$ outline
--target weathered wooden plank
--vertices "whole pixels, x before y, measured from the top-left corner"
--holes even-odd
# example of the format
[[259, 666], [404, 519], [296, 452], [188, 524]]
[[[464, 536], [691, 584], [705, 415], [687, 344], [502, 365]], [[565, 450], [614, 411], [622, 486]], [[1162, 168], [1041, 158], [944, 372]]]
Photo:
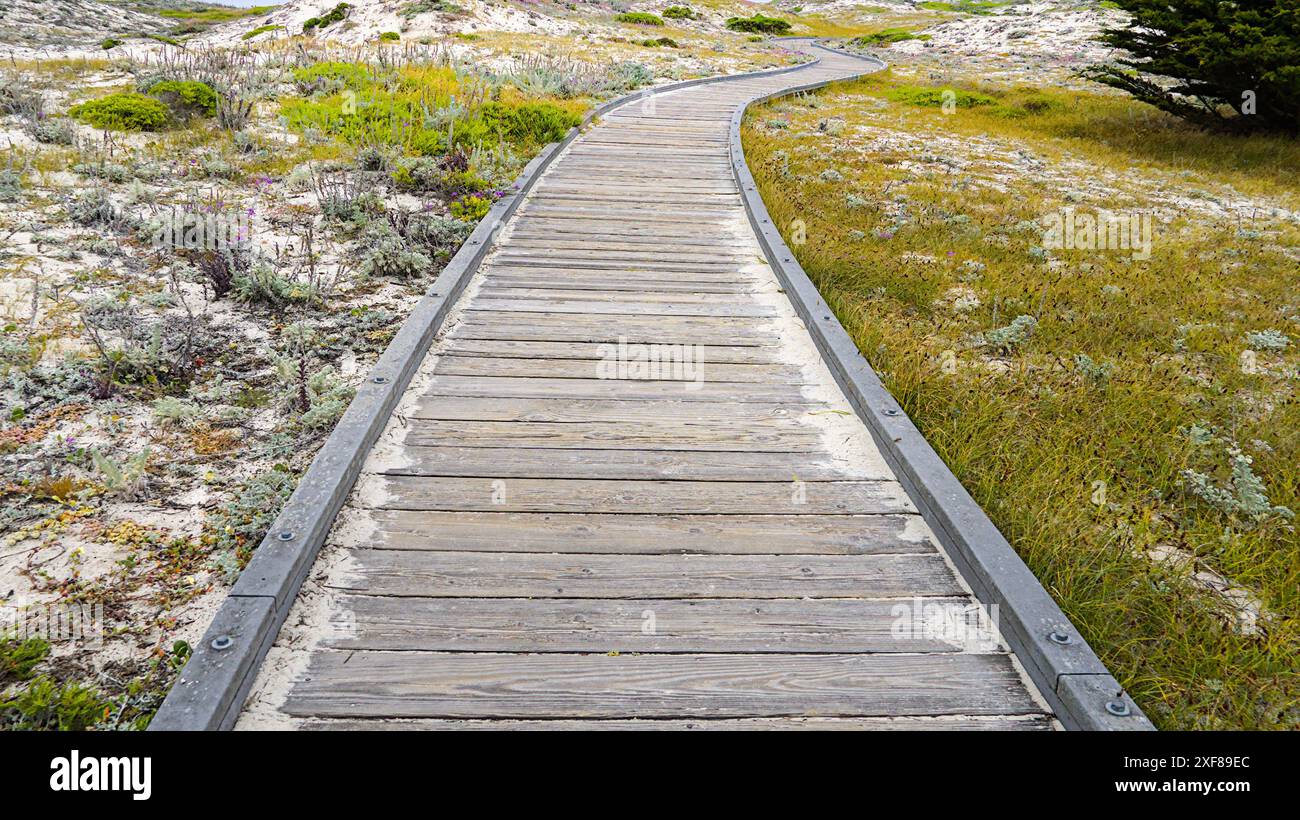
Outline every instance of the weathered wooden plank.
[[719, 152], [716, 148], [701, 146], [671, 147], [648, 145], [627, 145], [586, 143], [574, 148], [572, 155], [584, 157], [622, 157], [637, 161], [644, 160], [674, 162], [690, 162], [698, 160], [716, 160]]
[[683, 423], [618, 422], [576, 423], [494, 421], [472, 421], [413, 419], [406, 425], [403, 443], [409, 446], [503, 447], [590, 450], [595, 461], [602, 459], [604, 450], [630, 449], [636, 450], [816, 453], [826, 450], [816, 429], [781, 420], [748, 423], [722, 424], [705, 422]]
[[737, 218], [744, 213], [739, 196], [735, 200], [689, 204], [629, 199], [625, 201], [606, 203], [596, 202], [594, 198], [586, 198], [561, 194], [539, 195], [530, 201], [529, 213], [546, 213], [552, 211], [563, 211], [582, 214], [595, 218], [619, 218], [625, 216], [640, 218], [670, 219], [677, 221]]
[[[649, 145], [657, 149], [663, 147], [664, 142], [662, 133], [649, 132], [629, 124], [610, 123], [610, 127], [594, 130], [582, 136], [581, 147], [613, 145], [617, 147]], [[727, 140], [726, 130], [714, 127], [710, 129], [682, 128], [675, 134], [674, 147], [686, 147], [714, 151], [725, 147]]]
[[774, 404], [719, 402], [586, 400], [566, 398], [472, 398], [447, 396], [422, 398], [404, 413], [405, 417], [453, 420], [501, 420], [550, 422], [651, 421], [722, 421], [740, 419], [796, 419], [832, 412], [845, 413], [844, 408], [833, 412], [828, 405], [817, 403], [795, 404]]
[[494, 446], [416, 446], [406, 442], [374, 453], [367, 465], [367, 471], [398, 475], [469, 476], [500, 478], [565, 478], [736, 481], [783, 481], [795, 476], [807, 481], [826, 480], [879, 480], [891, 478], [881, 461], [874, 464], [840, 464], [817, 452], [793, 452], [629, 449], [537, 448]]
[[504, 267], [529, 268], [543, 268], [553, 270], [609, 271], [625, 273], [641, 273], [673, 279], [673, 273], [690, 274], [689, 278], [709, 274], [732, 281], [751, 277], [754, 272], [745, 267], [762, 262], [757, 255], [750, 260], [735, 260], [728, 262], [711, 262], [637, 261], [597, 257], [579, 258], [572, 256], [556, 256], [552, 258], [529, 255], [519, 255], [514, 251], [502, 251], [494, 260], [494, 265]]
[[478, 293], [481, 298], [503, 300], [519, 300], [528, 299], [548, 301], [567, 300], [582, 301], [646, 303], [682, 305], [686, 304], [713, 305], [720, 301], [716, 293], [700, 293], [693, 290], [680, 290], [666, 293], [661, 291], [652, 283], [645, 283], [640, 290], [623, 290], [599, 288], [593, 289], [573, 289], [561, 287], [534, 288], [516, 286], [491, 280], [485, 280]]
[[971, 732], [976, 731], [1053, 731], [1053, 719], [1044, 715], [983, 717], [962, 716], [871, 718], [751, 718], [727, 719], [533, 720], [453, 719], [309, 719], [298, 728], [308, 731], [679, 731], [910, 731]]
[[578, 145], [573, 149], [572, 157], [620, 157], [635, 161], [653, 161], [676, 162], [715, 161], [720, 153], [717, 147], [696, 145], [681, 146], [618, 144], [589, 142]]
[[[536, 264], [514, 265], [499, 262], [485, 268], [485, 276], [527, 276], [561, 282], [571, 279], [578, 281], [585, 280], [596, 282], [637, 282], [643, 287], [649, 285], [690, 283], [743, 285], [747, 286], [766, 285], [770, 282], [760, 271], [743, 269], [739, 266], [729, 270], [694, 269], [690, 270], [636, 270], [630, 266], [593, 260], [577, 264], [558, 260], [551, 262], [538, 259]], [[594, 261], [605, 266], [591, 266]]]
[[589, 140], [604, 136], [633, 134], [650, 137], [656, 140], [656, 144], [662, 145], [665, 134], [688, 135], [693, 137], [706, 136], [715, 141], [726, 141], [728, 130], [721, 117], [714, 121], [680, 122], [669, 126], [639, 117], [619, 116], [602, 121], [606, 127], [594, 130], [583, 137], [582, 141], [585, 145]]
[[738, 190], [733, 180], [719, 172], [716, 176], [705, 175], [694, 179], [683, 179], [661, 171], [658, 177], [640, 176], [619, 172], [584, 169], [547, 176], [548, 189], [567, 190], [592, 188], [609, 191], [633, 192], [650, 195], [665, 191], [675, 194], [735, 194]]
[[821, 482], [797, 480], [778, 482], [739, 482], [518, 479], [502, 480], [460, 477], [368, 476], [358, 482], [359, 499], [364, 506], [387, 509], [463, 511], [741, 514], [869, 514], [915, 512], [915, 508], [897, 483], [884, 481], [850, 482]]
[[293, 686], [284, 711], [299, 716], [493, 717], [497, 718], [843, 716], [1034, 714], [1041, 711], [1025, 690], [1007, 656], [981, 654], [748, 656], [744, 655], [521, 655], [361, 652], [315, 653], [306, 677]]
[[678, 234], [662, 232], [656, 235], [614, 235], [582, 232], [580, 225], [556, 221], [557, 226], [570, 225], [570, 230], [554, 230], [543, 232], [533, 225], [512, 230], [509, 241], [515, 247], [528, 249], [550, 247], [597, 250], [606, 246], [627, 251], [651, 249], [663, 245], [670, 245], [705, 250], [721, 248], [732, 251], [741, 250], [752, 254], [752, 243], [736, 240], [729, 240], [724, 236], [710, 237], [698, 234]]
[[611, 316], [586, 316], [579, 314], [526, 314], [483, 311], [465, 313], [449, 334], [454, 338], [530, 341], [571, 341], [605, 343], [616, 342], [621, 338], [630, 343], [739, 345], [774, 345], [780, 342], [776, 323], [771, 320], [746, 321], [720, 317], [673, 317], [669, 320], [663, 317]]
[[[581, 379], [672, 381], [684, 383], [688, 390], [690, 385], [721, 382], [728, 383], [799, 384], [805, 381], [800, 369], [788, 365], [715, 363], [695, 361], [692, 347], [661, 353], [657, 349], [654, 355], [663, 357], [653, 362], [633, 358], [620, 365], [617, 346], [610, 344], [609, 358], [598, 360], [492, 357], [469, 355], [440, 356], [433, 372], [450, 375]], [[632, 345], [633, 356], [649, 356]]]
[[964, 592], [941, 557], [935, 554], [794, 555], [766, 556], [760, 563], [749, 556], [687, 554], [683, 555], [549, 554], [392, 550], [366, 550], [353, 552], [353, 563], [345, 580], [336, 581], [333, 588], [382, 596], [435, 598], [456, 597], [513, 598], [788, 598], [854, 598], [905, 599], [909, 602], [915, 597], [961, 596]]
[[782, 554], [833, 555], [887, 554], [935, 552], [936, 547], [917, 515], [819, 516], [761, 515], [621, 515], [517, 513], [467, 513], [391, 510], [354, 511], [358, 523], [348, 533], [358, 547], [410, 550], [445, 550], [503, 552], [659, 554], [711, 553], [761, 556]]
[[785, 402], [801, 404], [807, 401], [802, 389], [798, 385], [708, 382], [701, 384], [679, 382], [596, 379], [563, 379], [438, 375], [426, 381], [425, 395], [438, 396], [599, 399], [645, 400], [758, 402], [762, 403]]
[[[535, 263], [523, 265], [506, 263], [510, 256], [502, 256], [485, 266], [485, 273], [558, 277], [587, 277], [593, 279], [639, 279], [643, 283], [666, 282], [725, 282], [747, 285], [770, 282], [765, 272], [749, 265], [749, 259], [727, 266], [689, 265], [675, 265], [679, 270], [669, 268], [639, 269], [634, 264], [624, 264], [624, 260], [613, 260], [599, 258], [580, 260], [570, 258], [546, 260], [541, 257], [527, 256]], [[515, 258], [526, 255], [530, 248], [516, 252]], [[604, 266], [592, 266], [601, 262]]]
[[720, 248], [710, 250], [686, 245], [676, 246], [669, 241], [656, 246], [645, 246], [637, 248], [600, 250], [591, 248], [570, 248], [557, 245], [548, 248], [507, 245], [499, 252], [497, 259], [505, 260], [516, 254], [536, 260], [556, 260], [561, 262], [594, 260], [608, 263], [625, 262], [630, 269], [652, 265], [664, 265], [664, 270], [673, 270], [665, 266], [670, 263], [675, 267], [687, 266], [701, 271], [730, 272], [756, 260], [753, 250]]
[[[460, 339], [455, 338], [445, 341], [440, 354], [476, 355], [503, 358], [591, 360], [601, 358], [609, 351], [609, 343]], [[751, 364], [774, 364], [780, 361], [776, 346], [762, 347], [730, 345], [697, 345], [693, 350], [699, 361], [710, 363]]]
[[587, 221], [604, 219], [615, 225], [625, 223], [663, 226], [667, 225], [697, 228], [704, 222], [716, 222], [737, 217], [744, 213], [742, 208], [716, 208], [711, 210], [653, 207], [635, 207], [628, 205], [616, 207], [584, 207], [579, 204], [567, 201], [550, 201], [539, 199], [529, 205], [528, 215], [552, 219], [567, 218]]
[[[703, 217], [710, 216], [722, 218], [728, 216], [728, 210], [740, 207], [741, 198], [737, 195], [714, 194], [706, 196], [687, 194], [670, 194], [665, 192], [639, 195], [634, 193], [608, 194], [562, 190], [540, 193], [536, 202], [538, 206], [571, 206], [575, 208], [623, 208], [679, 215], [687, 214]], [[653, 206], [645, 205], [647, 197], [653, 198]]]
[[[725, 189], [736, 190], [734, 179], [725, 161], [707, 161], [666, 169], [663, 164], [654, 162], [630, 161], [622, 168], [616, 167], [618, 161], [585, 156], [572, 158], [573, 166], [565, 166], [565, 179], [574, 181], [595, 178], [621, 181], [633, 186], [640, 186], [648, 189], [654, 186], [672, 186], [684, 190], [690, 190], [693, 186], [708, 189]], [[692, 179], [683, 179], [682, 175], [689, 175]]]
[[725, 247], [742, 247], [748, 244], [741, 241], [743, 237], [739, 232], [726, 230], [724, 226], [704, 224], [679, 220], [669, 223], [632, 217], [615, 220], [566, 216], [549, 216], [541, 213], [520, 215], [514, 222], [512, 233], [554, 231], [557, 236], [601, 236], [620, 241], [627, 239], [676, 240], [686, 244], [701, 244], [713, 237], [719, 238]]
[[714, 304], [664, 303], [634, 301], [622, 302], [608, 302], [593, 300], [541, 300], [499, 299], [481, 297], [472, 301], [466, 308], [471, 311], [482, 310], [528, 313], [572, 313], [596, 315], [674, 316], [769, 317], [776, 315], [775, 309], [766, 306], [754, 304]]
[[[662, 146], [655, 143], [663, 141], [652, 136], [638, 136], [630, 134], [621, 134], [611, 139], [587, 138], [581, 146], [580, 156], [590, 156], [602, 152], [616, 152], [620, 155], [638, 158], [649, 156], [657, 156]], [[716, 157], [719, 148], [725, 147], [725, 139], [700, 138], [689, 135], [680, 135], [680, 142], [675, 141], [673, 146], [679, 150], [679, 156], [702, 158]]]
[[508, 295], [519, 296], [522, 289], [545, 289], [562, 292], [572, 297], [583, 298], [587, 292], [637, 294], [655, 293], [660, 294], [708, 294], [715, 298], [743, 298], [759, 289], [756, 281], [716, 279], [712, 281], [695, 278], [667, 281], [663, 279], [653, 282], [639, 281], [630, 277], [570, 276], [558, 277], [546, 270], [529, 274], [488, 273], [484, 278], [481, 292], [500, 295], [504, 291]]
[[658, 190], [667, 189], [676, 193], [699, 192], [710, 194], [734, 193], [738, 190], [728, 168], [714, 164], [675, 169], [678, 174], [688, 174], [695, 178], [689, 180], [672, 176], [672, 171], [656, 166], [652, 163], [634, 165], [617, 171], [598, 161], [585, 161], [574, 165], [563, 177], [556, 177], [557, 181], [567, 185], [577, 185], [591, 179], [608, 188], [617, 187], [621, 190], [638, 192], [652, 197]]
[[571, 152], [562, 165], [563, 169], [572, 172], [588, 172], [592, 174], [626, 174], [633, 177], [649, 174], [662, 179], [675, 169], [679, 177], [666, 177], [672, 179], [687, 175], [720, 181], [730, 178], [732, 173], [726, 158], [702, 156], [682, 157], [679, 162], [666, 164], [659, 160], [628, 156], [622, 157], [621, 167], [619, 153], [602, 150]]
[[[338, 649], [402, 651], [491, 652], [860, 653], [1000, 651], [995, 638], [981, 640], [979, 611], [963, 598], [929, 598], [906, 602], [844, 599], [787, 600], [779, 599], [557, 599], [401, 598], [348, 595], [341, 598], [333, 619], [335, 627], [325, 645]], [[972, 624], [969, 641], [955, 625]]]
[[567, 241], [555, 236], [549, 243], [520, 241], [516, 243], [513, 239], [505, 244], [501, 251], [512, 250], [541, 258], [558, 257], [612, 260], [624, 259], [655, 261], [659, 260], [688, 261], [706, 263], [729, 263], [735, 259], [753, 260], [756, 256], [753, 247], [740, 244], [704, 246], [697, 237], [688, 234], [676, 236], [667, 231], [655, 244], [637, 243], [623, 243], [613, 239], [607, 239], [604, 247], [593, 247], [591, 242]]
[[[585, 153], [595, 148], [603, 150], [614, 150], [622, 154], [633, 154], [642, 150], [666, 150], [676, 146], [675, 142], [665, 138], [663, 131], [655, 129], [653, 120], [619, 118], [601, 120], [602, 127], [591, 130], [574, 145], [574, 153]], [[688, 141], [691, 148], [690, 155], [716, 156], [724, 151], [727, 130], [725, 126], [718, 128], [724, 118], [720, 117], [712, 123], [684, 121], [678, 134]]]

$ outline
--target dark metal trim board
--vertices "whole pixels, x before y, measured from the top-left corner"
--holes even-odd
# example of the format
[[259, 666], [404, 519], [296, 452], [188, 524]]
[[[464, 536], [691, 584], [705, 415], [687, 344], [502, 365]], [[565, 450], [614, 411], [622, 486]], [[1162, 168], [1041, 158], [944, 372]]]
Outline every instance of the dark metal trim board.
[[[783, 240], [766, 209], [744, 157], [739, 127], [749, 105], [820, 88], [842, 80], [805, 84], [754, 99], [732, 115], [729, 149], [732, 167], [752, 225], [766, 256], [835, 378], [871, 432], [885, 458], [979, 600], [987, 606], [998, 606], [999, 626], [1005, 639], [1066, 729], [1094, 730], [1149, 730], [1154, 728], [987, 516], [905, 414], [857, 348]], [[886, 67], [882, 61], [862, 57], [876, 65], [875, 72]]]
[[451, 309], [493, 245], [499, 229], [505, 225], [546, 168], [598, 116], [620, 106], [652, 95], [699, 85], [754, 78], [802, 70], [819, 63], [815, 60], [803, 64], [743, 74], [695, 79], [638, 91], [596, 107], [560, 142], [548, 146], [525, 167], [512, 193], [494, 204], [410, 314], [358, 390], [349, 407], [309, 467], [224, 602], [151, 723], [150, 730], [224, 730], [232, 727], [256, 676], [365, 461]]

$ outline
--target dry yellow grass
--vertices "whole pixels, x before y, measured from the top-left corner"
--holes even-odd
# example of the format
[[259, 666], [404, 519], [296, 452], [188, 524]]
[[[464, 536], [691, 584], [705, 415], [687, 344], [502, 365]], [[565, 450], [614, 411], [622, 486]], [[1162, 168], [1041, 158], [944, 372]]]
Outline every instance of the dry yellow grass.
[[[1021, 89], [951, 113], [923, 105], [928, 90], [902, 86], [886, 75], [752, 111], [744, 133], [747, 154], [775, 220], [807, 234], [794, 251], [861, 349], [924, 433], [1143, 707], [1162, 728], [1297, 728], [1300, 722], [1300, 543], [1290, 511], [1300, 511], [1300, 298], [1296, 289], [1300, 224], [1269, 209], [1295, 206], [1300, 149], [1293, 141], [1205, 135], [1132, 102], [1108, 96]], [[1119, 250], [1045, 250], [1041, 218], [1065, 209], [1161, 210], [1149, 260]], [[1221, 215], [1248, 191], [1260, 204], [1253, 217]]]

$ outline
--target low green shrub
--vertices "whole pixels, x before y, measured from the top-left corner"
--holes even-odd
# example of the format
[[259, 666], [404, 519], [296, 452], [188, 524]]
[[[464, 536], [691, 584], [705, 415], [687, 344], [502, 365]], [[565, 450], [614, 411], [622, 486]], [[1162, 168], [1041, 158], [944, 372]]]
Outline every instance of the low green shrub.
[[455, 195], [480, 192], [487, 188], [487, 182], [468, 168], [450, 168], [444, 158], [425, 156], [400, 159], [391, 175], [394, 183], [399, 189], [425, 192], [436, 192], [448, 195]]
[[0, 74], [0, 115], [17, 115], [37, 119], [43, 115], [44, 108], [42, 95], [23, 79], [5, 74]]
[[651, 25], [660, 26], [664, 25], [663, 19], [654, 14], [642, 12], [629, 12], [616, 15], [615, 20], [620, 22], [644, 25]]
[[165, 80], [154, 84], [148, 90], [149, 95], [165, 103], [172, 112], [183, 119], [198, 115], [214, 116], [216, 112], [218, 100], [216, 91], [209, 85], [203, 82], [190, 80]]
[[50, 646], [45, 640], [38, 638], [22, 640], [7, 637], [0, 639], [0, 687], [14, 681], [21, 681], [29, 679], [33, 673], [35, 666], [49, 654]]
[[65, 118], [50, 118], [35, 123], [32, 127], [32, 137], [39, 143], [57, 145], [71, 145], [75, 141], [76, 131], [71, 121]]
[[914, 40], [926, 41], [931, 39], [930, 35], [915, 33], [903, 28], [887, 28], [880, 31], [854, 38], [851, 42], [852, 45], [862, 47]]
[[659, 47], [680, 48], [679, 44], [671, 38], [664, 37], [658, 38], [651, 38], [640, 41], [640, 45], [647, 47]]
[[402, 7], [399, 13], [405, 18], [409, 19], [422, 14], [438, 12], [453, 15], [463, 15], [467, 13], [464, 8], [448, 0], [414, 0]]
[[256, 548], [296, 486], [298, 479], [285, 465], [276, 465], [271, 469], [256, 475], [244, 482], [226, 503], [207, 513], [202, 526], [201, 542], [212, 550], [214, 564], [222, 570], [228, 582], [233, 582]]
[[492, 205], [492, 200], [486, 197], [475, 195], [468, 195], [452, 201], [449, 206], [450, 213], [457, 219], [467, 222], [478, 222], [486, 216]]
[[311, 301], [316, 295], [315, 289], [308, 285], [283, 276], [271, 265], [264, 263], [252, 265], [247, 271], [237, 272], [232, 279], [231, 293], [237, 300], [250, 305], [263, 305], [276, 308], [293, 303], [303, 303]]
[[15, 202], [21, 199], [23, 188], [22, 175], [15, 170], [6, 168], [0, 168], [0, 202]]
[[67, 201], [65, 205], [69, 218], [75, 223], [86, 227], [111, 226], [118, 222], [119, 214], [111, 199], [101, 188], [95, 187], [76, 195]]
[[294, 69], [292, 73], [294, 84], [300, 93], [307, 95], [318, 92], [332, 92], [347, 88], [359, 91], [365, 88], [375, 80], [367, 66], [357, 63], [331, 61], [318, 63], [307, 67]]
[[299, 418], [299, 423], [307, 430], [319, 432], [330, 431], [342, 416], [355, 393], [354, 389], [341, 379], [331, 366], [327, 365], [315, 373], [308, 379], [306, 387], [310, 406]]
[[779, 18], [768, 17], [760, 13], [756, 13], [751, 17], [747, 18], [741, 17], [731, 17], [726, 22], [726, 28], [733, 31], [749, 33], [766, 34], [783, 34], [789, 32], [792, 27], [789, 22]]
[[380, 42], [398, 42], [401, 38], [399, 33], [394, 31], [385, 31], [380, 34], [378, 38]]
[[1046, 95], [1032, 91], [1015, 90], [1007, 94], [1001, 101], [1000, 105], [993, 113], [1010, 118], [1020, 118], [1029, 116], [1040, 115], [1059, 110], [1063, 107], [1060, 101]]
[[322, 29], [341, 21], [347, 17], [352, 7], [349, 3], [340, 3], [328, 13], [319, 17], [310, 18], [303, 23], [303, 33], [308, 34], [318, 29]]
[[100, 42], [101, 49], [106, 50], [110, 50], [123, 44], [122, 40], [114, 38], [107, 38]]
[[675, 6], [666, 7], [662, 13], [662, 17], [670, 19], [692, 20], [697, 19], [697, 14], [690, 6]]
[[95, 689], [75, 683], [59, 684], [44, 674], [34, 680], [24, 689], [0, 704], [0, 728], [16, 730], [84, 731], [104, 719], [110, 706]]
[[164, 103], [151, 97], [135, 93], [117, 93], [76, 105], [70, 109], [69, 115], [104, 130], [153, 131], [165, 127], [171, 119], [171, 112]]
[[607, 87], [610, 92], [622, 92], [629, 91], [654, 82], [654, 73], [646, 66], [638, 62], [619, 62], [610, 67], [608, 74]]
[[433, 214], [416, 213], [412, 215], [406, 227], [405, 236], [410, 242], [426, 251], [433, 259], [446, 259], [452, 256], [472, 231], [473, 226], [462, 220]]
[[960, 108], [967, 108], [998, 105], [998, 101], [990, 96], [960, 89], [948, 89], [936, 87], [900, 86], [889, 91], [886, 96], [892, 100], [922, 107], [941, 107], [947, 104]]
[[477, 118], [486, 126], [489, 134], [502, 136], [514, 143], [525, 146], [537, 146], [562, 140], [569, 130], [581, 124], [581, 117], [554, 104], [545, 102], [529, 103], [513, 106], [497, 102], [484, 104]]
[[245, 33], [241, 38], [243, 40], [248, 40], [267, 32], [284, 30], [285, 26], [276, 24], [269, 24], [257, 27]]
[[368, 277], [381, 276], [397, 278], [414, 278], [429, 272], [433, 266], [433, 261], [426, 255], [414, 249], [384, 221], [376, 221], [367, 228], [362, 240], [369, 251], [362, 260], [359, 270], [362, 275]]

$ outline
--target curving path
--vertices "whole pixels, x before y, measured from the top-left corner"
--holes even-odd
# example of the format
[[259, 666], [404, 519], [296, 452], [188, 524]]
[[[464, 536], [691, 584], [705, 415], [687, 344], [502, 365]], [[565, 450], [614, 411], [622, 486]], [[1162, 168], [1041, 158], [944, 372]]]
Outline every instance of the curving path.
[[[531, 191], [459, 301], [387, 425], [256, 682], [240, 726], [456, 728], [604, 727], [1051, 728], [1054, 721], [1003, 643], [983, 641], [963, 614], [974, 600], [832, 378], [769, 266], [748, 221], [727, 154], [732, 114], [748, 100], [789, 87], [863, 72], [861, 60], [820, 51], [821, 63], [798, 71], [673, 90], [616, 108], [558, 157]], [[670, 360], [655, 373], [643, 364], [652, 353]]]

